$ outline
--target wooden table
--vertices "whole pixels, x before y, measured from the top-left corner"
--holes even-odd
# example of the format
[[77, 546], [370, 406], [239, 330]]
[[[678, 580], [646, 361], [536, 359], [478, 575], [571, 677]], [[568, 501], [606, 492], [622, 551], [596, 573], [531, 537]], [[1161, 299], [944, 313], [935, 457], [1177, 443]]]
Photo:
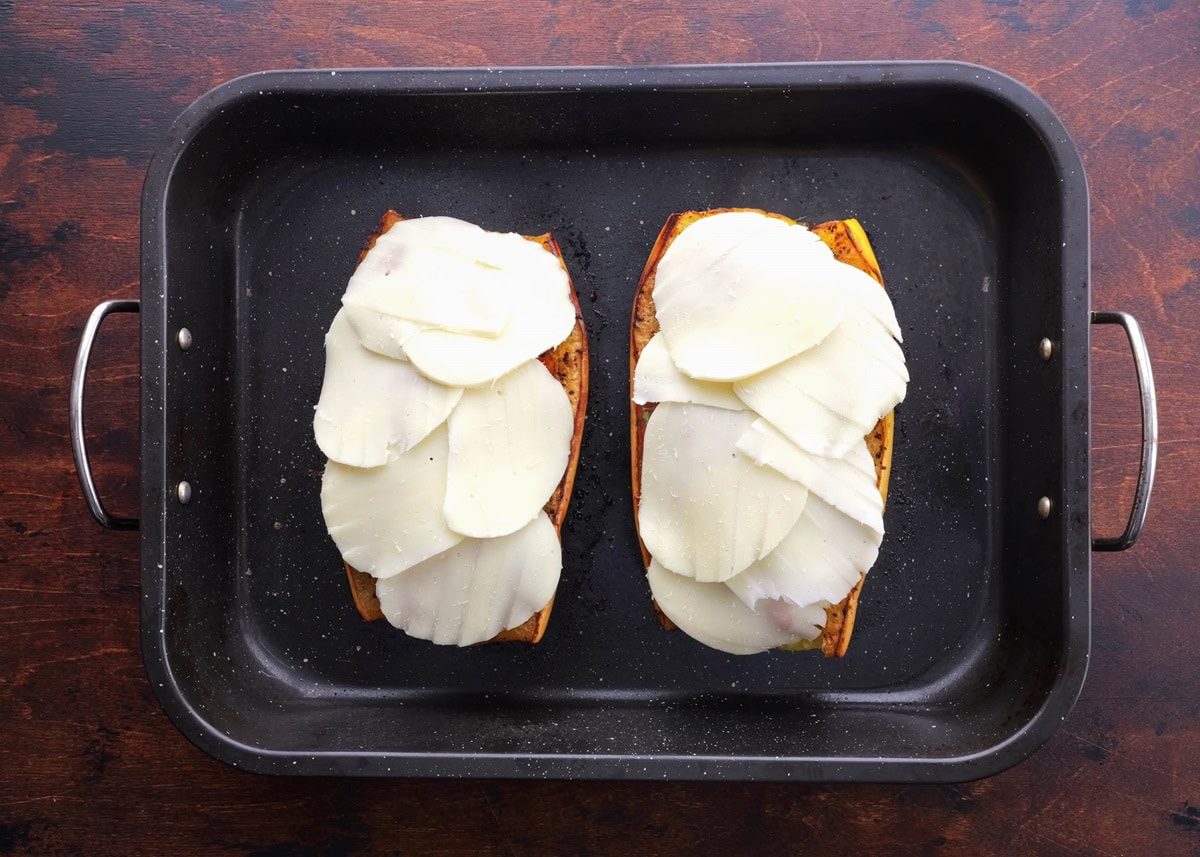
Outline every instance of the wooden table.
[[[423, 2], [402, 6], [297, 3], [131, 2], [112, 12], [94, 1], [45, 5], [0, 0], [0, 647], [0, 854], [499, 854], [686, 853], [694, 850], [911, 854], [1200, 854], [1200, 585], [1193, 495], [1200, 450], [1186, 435], [1187, 414], [1199, 408], [1200, 242], [1200, 8], [1180, 0], [1071, 0], [1038, 4], [863, 0], [857, 4], [684, 2]], [[680, 63], [890, 58], [970, 60], [1010, 73], [1040, 93], [1062, 117], [1084, 156], [1092, 194], [1093, 307], [1133, 311], [1145, 326], [1157, 376], [1162, 440], [1158, 484], [1143, 541], [1129, 553], [1094, 557], [1094, 651], [1085, 690], [1071, 715], [1045, 749], [1007, 773], [967, 786], [831, 787], [742, 784], [432, 782], [271, 779], [237, 772], [195, 750], [166, 720], [144, 678], [138, 644], [138, 543], [136, 535], [102, 531], [87, 515], [76, 480], [67, 437], [67, 388], [81, 326], [97, 300], [139, 295], [139, 193], [148, 158], [177, 112], [210, 87], [242, 73], [275, 67]], [[90, 438], [103, 493], [117, 510], [134, 511], [137, 500], [137, 318], [120, 316], [104, 328], [89, 387]], [[1119, 530], [1134, 487], [1139, 426], [1131, 363], [1119, 331], [1104, 329], [1093, 342], [1095, 528]]]

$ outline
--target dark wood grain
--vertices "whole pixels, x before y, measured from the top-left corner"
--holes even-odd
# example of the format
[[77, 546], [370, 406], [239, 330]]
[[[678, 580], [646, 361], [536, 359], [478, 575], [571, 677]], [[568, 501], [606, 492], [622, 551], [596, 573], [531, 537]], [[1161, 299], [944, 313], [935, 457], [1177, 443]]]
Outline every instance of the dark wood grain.
[[[859, 4], [761, 2], [413, 2], [396, 9], [380, 4], [166, 2], [29, 4], [0, 0], [0, 665], [0, 854], [160, 855], [493, 854], [664, 854], [696, 851], [895, 854], [1200, 855], [1200, 577], [1194, 492], [1200, 449], [1186, 427], [1200, 407], [1200, 154], [1200, 9], [1182, 0], [1065, 0], [1043, 3], [862, 0]], [[960, 786], [814, 787], [741, 784], [386, 782], [268, 779], [236, 772], [196, 751], [164, 718], [145, 679], [138, 650], [138, 537], [99, 530], [81, 503], [66, 432], [70, 368], [82, 323], [97, 300], [138, 295], [139, 191], [149, 156], [176, 113], [208, 88], [241, 73], [272, 67], [772, 61], [944, 57], [986, 63], [1030, 84], [1061, 115], [1083, 154], [1092, 193], [1094, 307], [1131, 310], [1145, 326], [1158, 380], [1162, 443], [1156, 496], [1142, 543], [1132, 552], [1094, 558], [1094, 653], [1082, 698], [1055, 738], [1031, 759], [992, 779]], [[137, 321], [125, 317], [106, 327], [89, 385], [89, 435], [103, 492], [118, 512], [136, 509]], [[1129, 359], [1118, 333], [1104, 331], [1094, 341], [1094, 504], [1097, 529], [1119, 529], [1134, 482], [1139, 427]]]

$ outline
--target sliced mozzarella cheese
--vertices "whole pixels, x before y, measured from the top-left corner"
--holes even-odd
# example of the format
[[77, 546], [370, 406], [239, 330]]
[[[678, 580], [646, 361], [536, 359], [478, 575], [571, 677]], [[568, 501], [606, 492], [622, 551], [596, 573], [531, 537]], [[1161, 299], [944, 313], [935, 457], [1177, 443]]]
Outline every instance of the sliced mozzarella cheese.
[[656, 270], [654, 296], [657, 317], [674, 363], [687, 376], [704, 380], [731, 381], [759, 373], [822, 341], [837, 324], [842, 315], [844, 296], [825, 281], [836, 263], [829, 248], [807, 228], [751, 212], [730, 212], [703, 217], [683, 230], [670, 244]]
[[[734, 387], [739, 396], [753, 407], [774, 399], [790, 399], [797, 393], [802, 393], [857, 426], [871, 426], [905, 397], [906, 383], [887, 365], [882, 366], [876, 354], [861, 347], [856, 340], [843, 331], [848, 326], [844, 320], [823, 342], [764, 372], [737, 382]], [[873, 320], [866, 319], [881, 338], [891, 339], [890, 335]], [[841, 446], [838, 438], [829, 438], [837, 447]]]
[[795, 527], [769, 555], [727, 582], [728, 588], [747, 606], [757, 609], [761, 603], [783, 601], [798, 606], [841, 602], [860, 579], [860, 574], [870, 569], [877, 557], [882, 535], [848, 517], [816, 496], [810, 496], [804, 511]]
[[573, 411], [563, 387], [538, 360], [530, 360], [489, 386], [467, 390], [448, 420], [449, 438], [448, 484], [444, 507], [447, 524], [458, 533], [480, 538], [500, 536], [514, 532], [535, 517], [557, 487], [567, 466], [574, 427]]
[[761, 418], [754, 422], [738, 440], [737, 449], [758, 464], [772, 468], [788, 478], [805, 485], [812, 494], [819, 497], [856, 521], [882, 534], [884, 530], [883, 519], [883, 500], [880, 493], [873, 459], [863, 439], [842, 458], [838, 459], [812, 455], [794, 444]]
[[368, 350], [398, 360], [407, 360], [403, 346], [414, 334], [426, 328], [424, 325], [353, 304], [344, 302], [340, 312], [346, 316], [361, 345]]
[[[343, 302], [403, 319], [457, 332], [495, 336], [507, 326], [512, 307], [503, 287], [511, 274], [506, 266], [496, 267], [490, 258], [486, 263], [479, 258], [483, 247], [494, 257], [498, 240], [517, 245], [528, 242], [516, 235], [499, 236], [470, 223], [446, 217], [434, 217], [399, 221], [379, 237], [351, 276]], [[514, 262], [527, 253], [523, 248], [513, 247]]]
[[799, 607], [780, 601], [761, 603], [758, 611], [748, 607], [724, 583], [702, 583], [671, 572], [654, 559], [646, 574], [655, 601], [664, 614], [684, 632], [701, 643], [724, 652], [740, 655], [752, 654], [816, 637], [825, 619], [825, 612], [819, 604]]
[[463, 537], [448, 528], [442, 513], [445, 498], [448, 450], [448, 432], [443, 424], [406, 453], [391, 455], [384, 466], [367, 469], [351, 467], [331, 461], [327, 464], [322, 482], [321, 503], [327, 527], [344, 560], [355, 568], [379, 578], [391, 577], [457, 544]]
[[695, 403], [732, 410], [745, 410], [745, 405], [733, 391], [732, 384], [696, 380], [681, 373], [672, 361], [664, 337], [659, 333], [651, 337], [639, 356], [635, 371], [633, 402], [642, 405], [653, 402]]
[[314, 416], [314, 432], [319, 447], [326, 456], [336, 462], [356, 467], [376, 467], [387, 462], [389, 446], [399, 453], [408, 451], [445, 420], [463, 394], [461, 388], [448, 388], [428, 380], [407, 363], [380, 356], [361, 347], [345, 312], [336, 315], [325, 340], [326, 366], [321, 394]]
[[499, 538], [467, 539], [401, 574], [378, 582], [376, 592], [382, 611], [390, 623], [410, 635], [439, 644], [466, 646], [488, 641], [504, 630], [519, 626], [552, 600], [561, 572], [561, 549], [554, 526], [542, 511], [532, 521], [514, 533]]
[[704, 582], [727, 580], [772, 551], [792, 528], [804, 507], [807, 489], [770, 468], [760, 467], [736, 449], [737, 441], [757, 418], [750, 412], [719, 409], [702, 405], [659, 403], [648, 422], [644, 439], [639, 525], [640, 535], [651, 555], [672, 572]]

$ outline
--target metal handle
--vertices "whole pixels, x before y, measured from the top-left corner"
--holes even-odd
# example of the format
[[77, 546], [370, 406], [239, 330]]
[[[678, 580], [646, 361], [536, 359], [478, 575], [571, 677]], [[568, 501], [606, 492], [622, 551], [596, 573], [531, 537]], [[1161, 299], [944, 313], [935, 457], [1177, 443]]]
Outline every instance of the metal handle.
[[139, 312], [139, 300], [108, 300], [97, 305], [91, 314], [84, 328], [75, 362], [69, 399], [70, 432], [77, 474], [90, 511], [99, 523], [109, 529], [127, 530], [138, 529], [139, 519], [112, 516], [105, 509], [100, 499], [91, 471], [86, 448], [83, 417], [84, 391], [87, 370], [96, 335], [105, 317], [112, 312]]
[[1122, 312], [1092, 312], [1091, 324], [1116, 324], [1123, 328], [1129, 342], [1136, 371], [1141, 403], [1142, 441], [1139, 476], [1132, 510], [1124, 532], [1120, 536], [1092, 539], [1092, 550], [1097, 551], [1123, 551], [1135, 544], [1140, 535], [1146, 516], [1156, 468], [1158, 437], [1156, 394], [1147, 346], [1139, 324], [1130, 314]]

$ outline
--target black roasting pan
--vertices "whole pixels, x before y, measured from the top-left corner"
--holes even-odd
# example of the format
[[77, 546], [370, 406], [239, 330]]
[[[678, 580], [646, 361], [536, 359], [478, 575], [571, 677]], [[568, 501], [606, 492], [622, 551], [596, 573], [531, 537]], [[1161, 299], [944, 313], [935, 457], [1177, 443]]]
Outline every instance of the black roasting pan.
[[[843, 63], [755, 66], [266, 72], [237, 79], [203, 96], [180, 116], [149, 167], [142, 204], [141, 465], [142, 648], [148, 676], [166, 712], [190, 740], [219, 759], [252, 771], [307, 775], [950, 781], [983, 777], [1023, 759], [1053, 732], [1080, 691], [1089, 657], [1090, 550], [1128, 546], [1143, 520], [1154, 465], [1154, 391], [1136, 323], [1126, 315], [1090, 313], [1088, 195], [1080, 159], [1060, 122], [1039, 98], [1009, 77], [960, 63]], [[672, 211], [751, 206], [813, 222], [855, 216], [866, 226], [903, 326], [912, 382], [898, 416], [885, 545], [865, 588], [848, 657], [774, 652], [745, 659], [723, 655], [658, 626], [644, 581], [630, 509], [627, 325], [636, 281], [661, 225]], [[322, 339], [365, 238], [389, 207], [407, 215], [455, 215], [493, 229], [556, 234], [579, 292], [591, 341], [591, 391], [579, 478], [563, 535], [565, 568], [550, 626], [541, 645], [440, 649], [358, 617], [319, 509], [320, 456], [310, 423], [323, 371]], [[1098, 320], [1125, 324], [1139, 366], [1145, 433], [1138, 499], [1125, 535], [1093, 544], [1089, 528], [1089, 329]], [[98, 306], [82, 341], [73, 391], [73, 435], [83, 489], [98, 518], [113, 527], [139, 524], [107, 516], [90, 480], [82, 431], [83, 383], [93, 334], [106, 312], [139, 309], [136, 300]]]

